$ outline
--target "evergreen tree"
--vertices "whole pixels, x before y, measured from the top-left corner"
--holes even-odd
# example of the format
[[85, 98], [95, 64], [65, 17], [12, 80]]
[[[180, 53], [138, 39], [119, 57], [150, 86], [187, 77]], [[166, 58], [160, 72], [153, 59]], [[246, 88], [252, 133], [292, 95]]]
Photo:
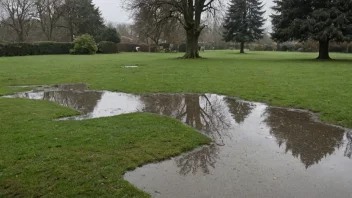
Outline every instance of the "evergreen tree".
[[329, 54], [329, 43], [332, 41], [338, 42], [349, 41], [352, 39], [352, 1], [350, 0], [302, 0], [274, 0], [275, 5], [273, 9], [275, 13], [271, 16], [272, 18], [273, 29], [272, 38], [278, 42], [283, 42], [293, 40], [305, 41], [311, 38], [319, 42], [319, 55], [318, 59], [330, 59]]
[[103, 41], [107, 41], [115, 43], [120, 43], [121, 39], [120, 40], [120, 35], [117, 31], [116, 28], [107, 26], [108, 27], [104, 27], [101, 31], [101, 33], [95, 40], [98, 42]]
[[239, 42], [241, 45], [241, 53], [244, 53], [244, 43], [248, 42], [252, 42], [262, 38], [264, 30], [263, 26], [265, 21], [263, 17], [265, 11], [262, 11], [263, 5], [261, 1], [257, 0], [231, 0], [229, 9], [228, 10], [224, 22], [224, 26], [225, 30], [223, 34], [223, 37], [226, 42], [234, 41], [232, 42]]
[[74, 35], [78, 36], [80, 35], [87, 34], [92, 35], [95, 39], [99, 36], [104, 28], [104, 20], [98, 7], [93, 4], [92, 0], [65, 0], [63, 17], [64, 17], [66, 23], [65, 27], [69, 28], [71, 39], [72, 41]]

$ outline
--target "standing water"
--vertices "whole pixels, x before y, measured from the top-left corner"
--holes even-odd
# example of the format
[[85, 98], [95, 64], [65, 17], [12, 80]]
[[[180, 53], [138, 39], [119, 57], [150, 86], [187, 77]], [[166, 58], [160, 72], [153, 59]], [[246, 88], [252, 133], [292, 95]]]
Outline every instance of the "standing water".
[[175, 118], [199, 131], [213, 139], [213, 144], [195, 150], [175, 158], [158, 163], [146, 165], [124, 175], [126, 180], [155, 197], [273, 197], [352, 197], [352, 191], [352, 131], [322, 123], [316, 120], [312, 114], [304, 111], [273, 107], [260, 103], [247, 102], [224, 96], [212, 94], [151, 94], [139, 95], [102, 91], [84, 91], [85, 87], [79, 86], [78, 90], [70, 86], [57, 86], [56, 89], [39, 92], [32, 92], [20, 93], [7, 97], [26, 98], [40, 100], [48, 100], [80, 111], [83, 115], [67, 118], [63, 120], [78, 120], [112, 116], [135, 112], [149, 112]]

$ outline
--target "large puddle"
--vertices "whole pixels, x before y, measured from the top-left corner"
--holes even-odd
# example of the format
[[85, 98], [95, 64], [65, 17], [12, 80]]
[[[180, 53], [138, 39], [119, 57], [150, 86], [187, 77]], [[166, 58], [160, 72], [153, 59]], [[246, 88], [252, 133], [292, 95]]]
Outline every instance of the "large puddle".
[[134, 171], [126, 173], [124, 178], [141, 189], [156, 197], [250, 197], [352, 197], [352, 131], [329, 125], [316, 121], [310, 113], [303, 111], [273, 107], [260, 103], [247, 102], [224, 96], [212, 94], [156, 94], [136, 95], [104, 91], [85, 91], [86, 87], [75, 88], [70, 86], [55, 87], [57, 88], [36, 92], [19, 93], [9, 97], [29, 98], [39, 100], [49, 100], [82, 112], [82, 116], [63, 118], [67, 120], [78, 120], [112, 116], [126, 113], [139, 112], [147, 112], [159, 114], [175, 118], [205, 134], [213, 139], [214, 143], [172, 159], [159, 163], [146, 165]]

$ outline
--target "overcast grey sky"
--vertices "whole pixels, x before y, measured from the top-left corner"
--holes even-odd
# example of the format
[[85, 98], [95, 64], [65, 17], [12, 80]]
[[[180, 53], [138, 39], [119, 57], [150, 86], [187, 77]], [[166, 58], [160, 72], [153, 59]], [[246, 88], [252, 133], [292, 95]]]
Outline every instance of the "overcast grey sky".
[[93, 1], [100, 9], [105, 20], [112, 22], [121, 23], [127, 23], [131, 22], [129, 14], [122, 8], [122, 1], [120, 0], [93, 0]]
[[[111, 22], [122, 23], [131, 23], [132, 21], [130, 18], [129, 13], [126, 12], [122, 7], [122, 0], [93, 0], [94, 3], [99, 7], [102, 12], [104, 19]], [[270, 26], [270, 20], [268, 16], [269, 16], [271, 12], [269, 8], [273, 5], [272, 0], [264, 0], [266, 11], [267, 9], [266, 17], [268, 18], [266, 26]]]

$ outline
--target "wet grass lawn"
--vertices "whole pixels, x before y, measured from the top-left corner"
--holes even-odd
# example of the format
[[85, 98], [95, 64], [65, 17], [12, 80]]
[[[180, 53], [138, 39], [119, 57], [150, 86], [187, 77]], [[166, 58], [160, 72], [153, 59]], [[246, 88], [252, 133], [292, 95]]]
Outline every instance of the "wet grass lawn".
[[[127, 53], [112, 55], [76, 56], [35, 56], [0, 58], [0, 96], [20, 90], [7, 87], [11, 85], [35, 85], [86, 82], [93, 89], [138, 93], [161, 92], [182, 92], [215, 93], [236, 96], [249, 100], [267, 102], [274, 105], [302, 108], [319, 112], [323, 120], [352, 128], [352, 54], [331, 54], [335, 61], [317, 61], [313, 59], [318, 55], [312, 53], [256, 52], [240, 55], [233, 51], [218, 51], [201, 54], [208, 59], [198, 60], [185, 60], [173, 59], [181, 54]], [[54, 118], [78, 114], [72, 110], [44, 101], [31, 101], [23, 99], [0, 99], [0, 197], [51, 196], [65, 197], [69, 196], [114, 197], [142, 197], [147, 195], [127, 183], [120, 177], [124, 172], [148, 162], [164, 159], [209, 142], [209, 139], [177, 121], [172, 119], [149, 114], [138, 113], [108, 118], [80, 121], [53, 121]], [[127, 65], [137, 65], [139, 68], [121, 68]]]

